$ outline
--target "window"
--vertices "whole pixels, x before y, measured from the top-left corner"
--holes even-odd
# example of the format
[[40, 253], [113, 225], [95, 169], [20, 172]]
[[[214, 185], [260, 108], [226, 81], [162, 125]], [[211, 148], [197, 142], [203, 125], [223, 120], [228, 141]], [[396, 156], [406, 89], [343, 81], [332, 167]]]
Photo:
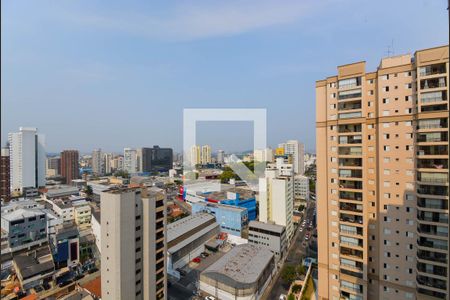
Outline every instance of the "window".
[[389, 98], [383, 98], [382, 102], [384, 103], [382, 104], [389, 104]]

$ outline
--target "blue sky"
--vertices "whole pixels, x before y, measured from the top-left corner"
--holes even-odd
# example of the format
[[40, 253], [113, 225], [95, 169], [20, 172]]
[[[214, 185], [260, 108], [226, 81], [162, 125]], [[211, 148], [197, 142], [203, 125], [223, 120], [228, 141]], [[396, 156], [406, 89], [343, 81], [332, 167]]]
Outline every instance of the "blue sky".
[[[120, 151], [126, 146], [137, 147], [158, 144], [180, 150], [182, 146], [182, 114], [184, 108], [268, 108], [268, 143], [272, 146], [286, 139], [298, 139], [305, 143], [307, 150], [315, 150], [315, 81], [335, 74], [337, 65], [366, 60], [369, 70], [375, 70], [382, 56], [387, 56], [388, 45], [393, 41], [395, 54], [411, 53], [418, 49], [448, 44], [447, 0], [360, 1], [355, 0], [277, 1], [256, 0], [242, 1], [29, 1], [2, 1], [2, 137], [21, 126], [35, 126], [45, 134], [49, 153], [72, 147], [87, 152], [98, 147], [111, 151]], [[214, 148], [237, 151], [252, 148], [252, 127], [250, 123], [228, 124], [212, 123], [198, 125], [198, 142], [212, 144]]]

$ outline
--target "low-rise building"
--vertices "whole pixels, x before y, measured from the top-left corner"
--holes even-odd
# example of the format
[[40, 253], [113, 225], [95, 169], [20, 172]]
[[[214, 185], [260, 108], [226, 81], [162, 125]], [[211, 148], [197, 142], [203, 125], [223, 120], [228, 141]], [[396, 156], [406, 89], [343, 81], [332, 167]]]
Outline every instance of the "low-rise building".
[[216, 203], [202, 202], [192, 203], [192, 212], [193, 214], [205, 212], [205, 213], [209, 213], [215, 216], [217, 222], [220, 226], [222, 231], [232, 235], [238, 236], [242, 236], [242, 231], [247, 227], [248, 223], [248, 212], [246, 208]]
[[47, 241], [47, 217], [46, 213], [40, 210], [19, 208], [4, 214], [2, 213], [1, 219], [2, 241], [2, 253], [7, 252], [14, 252], [20, 250], [26, 249], [32, 246], [40, 245]]
[[52, 242], [53, 252], [55, 260], [55, 263], [59, 268], [69, 266], [76, 265], [79, 261], [79, 231], [77, 227], [74, 223], [64, 223], [56, 228], [56, 232], [55, 237]]
[[241, 300], [260, 299], [274, 274], [275, 264], [274, 256], [272, 252], [257, 245], [245, 244], [236, 246], [222, 257], [207, 268], [200, 274], [200, 290], [219, 299], [228, 300]]
[[44, 197], [49, 200], [53, 199], [70, 197], [71, 196], [78, 196], [79, 194], [79, 190], [76, 186], [61, 185], [54, 188], [49, 189], [44, 193]]
[[248, 242], [268, 249], [275, 255], [277, 261], [284, 256], [287, 250], [287, 242], [286, 231], [284, 226], [256, 221], [250, 221], [249, 227]]
[[199, 213], [184, 218], [167, 225], [168, 272], [168, 273], [178, 277], [179, 275], [176, 269], [184, 267], [187, 264], [194, 258], [200, 255], [204, 251], [206, 243], [210, 240], [215, 238], [220, 232], [220, 226], [216, 221], [214, 216], [206, 213]]

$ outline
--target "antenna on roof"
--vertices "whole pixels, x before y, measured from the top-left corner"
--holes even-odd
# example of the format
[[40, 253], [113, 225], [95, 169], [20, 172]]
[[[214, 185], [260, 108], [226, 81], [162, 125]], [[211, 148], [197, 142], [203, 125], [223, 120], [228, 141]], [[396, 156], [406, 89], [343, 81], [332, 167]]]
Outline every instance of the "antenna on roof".
[[391, 44], [387, 46], [387, 56], [390, 57], [394, 56], [395, 53], [394, 48], [394, 41], [392, 38], [391, 43]]

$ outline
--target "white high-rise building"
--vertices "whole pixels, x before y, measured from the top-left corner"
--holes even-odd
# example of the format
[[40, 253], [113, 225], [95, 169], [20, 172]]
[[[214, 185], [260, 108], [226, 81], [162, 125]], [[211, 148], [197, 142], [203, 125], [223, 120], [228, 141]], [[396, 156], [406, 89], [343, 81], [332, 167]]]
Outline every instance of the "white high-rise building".
[[259, 179], [259, 220], [262, 222], [273, 222], [278, 225], [286, 226], [287, 235], [289, 242], [292, 238], [294, 233], [293, 218], [294, 193], [293, 188], [293, 176], [285, 176], [281, 175], [279, 170], [275, 168], [267, 168], [265, 172], [265, 177]]
[[224, 163], [224, 151], [222, 150], [218, 150], [217, 155], [217, 163], [222, 164]]
[[107, 191], [101, 194], [101, 253], [102, 257], [101, 270], [101, 279], [102, 299], [129, 299], [152, 300], [167, 299], [166, 276], [167, 278], [165, 263], [166, 259], [165, 214], [165, 194], [161, 189], [153, 188], [146, 190], [130, 189], [126, 188]]
[[200, 146], [196, 145], [194, 145], [191, 147], [190, 156], [190, 163], [193, 167], [194, 166], [201, 163], [201, 155]]
[[143, 172], [144, 168], [143, 164], [144, 158], [143, 160], [144, 152], [144, 148], [137, 148], [136, 151], [137, 169], [136, 171], [139, 172]]
[[254, 152], [254, 161], [261, 162], [265, 161], [268, 162], [272, 162], [273, 160], [273, 152], [271, 148], [267, 148], [265, 149], [256, 149]]
[[37, 128], [20, 127], [18, 133], [10, 133], [8, 137], [10, 150], [10, 177], [11, 191], [12, 193], [17, 192], [22, 193], [24, 188], [36, 188], [45, 186], [46, 160], [45, 143], [45, 138], [42, 134], [37, 134]]
[[101, 149], [94, 149], [92, 153], [92, 173], [96, 175], [103, 175], [105, 170], [104, 169], [104, 158]]
[[138, 164], [137, 153], [136, 149], [128, 148], [124, 148], [123, 168], [124, 170], [130, 174], [132, 174], [138, 172]]
[[112, 171], [112, 157], [113, 157], [112, 153], [104, 153], [104, 169], [106, 174], [110, 174]]
[[209, 145], [205, 145], [201, 147], [201, 164], [208, 164], [212, 162], [211, 155], [211, 147]]
[[303, 175], [305, 170], [304, 163], [304, 144], [300, 143], [296, 140], [289, 140], [285, 143], [282, 143], [278, 145], [279, 148], [283, 148], [285, 154], [289, 154], [292, 155], [293, 162], [294, 168], [294, 172], [297, 174]]
[[307, 200], [309, 199], [309, 178], [303, 175], [295, 175], [294, 178], [294, 195], [296, 199], [300, 199]]

